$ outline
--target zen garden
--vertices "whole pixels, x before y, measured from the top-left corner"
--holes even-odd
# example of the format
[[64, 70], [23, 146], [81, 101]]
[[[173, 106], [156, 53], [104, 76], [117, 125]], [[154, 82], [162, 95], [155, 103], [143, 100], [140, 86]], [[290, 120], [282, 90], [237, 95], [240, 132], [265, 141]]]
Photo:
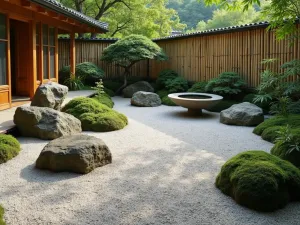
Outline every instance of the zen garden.
[[165, 224], [196, 225], [200, 224], [223, 225], [255, 224], [290, 225], [300, 224], [300, 46], [299, 30], [300, 2], [293, 0], [182, 0], [161, 0], [152, 2], [141, 0], [61, 0], [0, 0], [0, 178], [0, 225], [37, 224], [153, 225]]

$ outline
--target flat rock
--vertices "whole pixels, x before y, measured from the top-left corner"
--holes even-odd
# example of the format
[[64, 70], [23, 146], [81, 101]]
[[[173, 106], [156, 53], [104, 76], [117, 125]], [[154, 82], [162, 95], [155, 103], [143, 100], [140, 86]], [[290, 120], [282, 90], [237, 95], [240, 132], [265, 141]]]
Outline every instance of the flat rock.
[[140, 81], [130, 85], [123, 89], [123, 96], [126, 98], [132, 98], [133, 94], [139, 91], [150, 92], [154, 92], [154, 90], [152, 86], [148, 82], [144, 81]]
[[135, 93], [131, 99], [131, 105], [143, 107], [153, 107], [160, 106], [161, 104], [161, 100], [159, 96], [155, 93], [149, 92], [140, 91]]
[[82, 132], [80, 120], [69, 114], [58, 111], [50, 108], [44, 107], [25, 106], [17, 107], [14, 117], [14, 122], [17, 126], [22, 136], [33, 137], [48, 140], [56, 139], [62, 136], [70, 135]]
[[44, 148], [40, 154], [36, 162], [36, 167], [40, 169], [45, 169], [50, 170], [54, 172], [72, 172], [85, 174], [90, 172], [96, 168], [103, 166], [112, 162], [112, 156], [110, 151], [108, 147], [102, 140], [92, 136], [84, 135], [72, 135], [59, 138], [48, 143]]
[[63, 102], [67, 95], [68, 91], [68, 87], [57, 83], [52, 82], [50, 83], [44, 84], [38, 87], [32, 100], [31, 105], [31, 106], [46, 107], [52, 108], [55, 109], [60, 110]]
[[264, 117], [263, 110], [257, 106], [251, 103], [247, 102], [243, 102], [243, 103], [233, 105], [229, 108], [220, 112], [220, 122], [224, 124], [232, 125], [247, 126], [255, 126], [259, 124], [264, 121]]

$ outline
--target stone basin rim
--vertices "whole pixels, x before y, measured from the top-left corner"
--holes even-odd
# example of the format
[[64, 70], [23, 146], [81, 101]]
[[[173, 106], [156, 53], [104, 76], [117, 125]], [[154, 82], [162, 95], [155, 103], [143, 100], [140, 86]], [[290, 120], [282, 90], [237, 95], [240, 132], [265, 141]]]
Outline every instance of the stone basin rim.
[[[200, 102], [207, 101], [218, 101], [223, 99], [223, 97], [219, 95], [204, 93], [197, 93], [189, 92], [186, 92], [182, 93], [173, 93], [168, 95], [169, 98], [178, 99], [188, 101], [196, 101]], [[183, 98], [179, 97], [179, 96], [187, 95], [204, 96], [210, 97], [212, 98], [202, 99], [185, 98]]]

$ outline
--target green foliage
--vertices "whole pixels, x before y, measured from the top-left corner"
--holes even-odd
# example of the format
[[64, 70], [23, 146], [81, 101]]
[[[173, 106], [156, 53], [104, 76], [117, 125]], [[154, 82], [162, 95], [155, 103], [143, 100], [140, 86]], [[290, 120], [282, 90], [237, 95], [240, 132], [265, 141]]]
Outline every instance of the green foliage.
[[204, 93], [206, 92], [205, 88], [208, 82], [206, 81], [200, 81], [202, 82], [198, 82], [193, 85], [188, 91], [189, 92]]
[[[80, 79], [83, 84], [92, 85], [92, 87], [95, 83], [96, 82], [103, 78], [104, 74], [104, 71], [94, 64], [89, 62], [82, 62], [84, 63], [77, 64], [75, 70], [75, 72], [76, 78]], [[71, 72], [70, 71], [70, 66], [64, 66], [59, 72], [59, 82], [64, 84], [70, 77]]]
[[165, 69], [160, 72], [156, 81], [157, 86], [158, 90], [164, 89], [166, 86], [168, 80], [172, 80], [178, 77], [179, 75], [176, 71], [169, 69]]
[[276, 139], [279, 137], [278, 130], [282, 128], [282, 126], [273, 126], [269, 127], [265, 129], [264, 130], [261, 135], [262, 139], [268, 141], [272, 143], [275, 143]]
[[167, 57], [161, 48], [155, 43], [151, 40], [144, 36], [140, 35], [130, 35], [113, 44], [109, 45], [103, 52], [101, 59], [109, 63], [116, 63], [116, 65], [126, 68], [130, 68], [134, 64], [139, 61], [147, 59], [166, 60]]
[[172, 106], [179, 106], [175, 104], [168, 96], [164, 96], [161, 100], [161, 101], [163, 105]]
[[300, 127], [300, 115], [294, 115], [292, 114], [287, 117], [283, 116], [275, 116], [271, 118], [266, 120], [262, 123], [257, 126], [253, 131], [254, 134], [261, 135], [264, 131], [266, 129], [270, 127], [279, 126], [283, 126], [290, 125], [291, 128], [295, 128]]
[[241, 92], [242, 90], [246, 85], [245, 81], [236, 73], [234, 72], [225, 72], [220, 74], [218, 78], [215, 78], [209, 81], [205, 89], [206, 89], [207, 92], [210, 92], [222, 95], [235, 95]]
[[231, 107], [231, 106], [235, 104], [239, 104], [240, 102], [235, 101], [231, 100], [223, 100], [219, 102], [215, 105], [209, 109], [208, 110], [208, 111], [215, 112], [220, 112]]
[[300, 114], [300, 100], [293, 102], [288, 105], [288, 112], [291, 114]]
[[66, 85], [69, 89], [69, 90], [73, 91], [80, 90], [84, 89], [83, 78], [79, 76], [75, 76], [75, 74], [71, 74], [69, 78], [68, 78], [64, 81], [64, 85]]
[[4, 216], [4, 209], [0, 204], [0, 225], [6, 225], [6, 224], [3, 218]]
[[82, 124], [82, 129], [85, 131], [89, 131], [104, 132], [118, 130], [124, 128], [128, 123], [127, 117], [124, 115], [112, 109], [105, 105], [100, 103], [99, 101], [103, 101], [103, 96], [106, 96], [106, 102], [109, 98], [109, 96], [104, 94], [99, 97], [91, 98], [87, 98], [83, 97], [75, 98], [65, 105], [62, 111], [70, 114], [74, 116], [80, 120]]
[[177, 77], [174, 79], [170, 79], [166, 81], [166, 89], [171, 93], [181, 92], [185, 92], [187, 91], [189, 87], [188, 85], [188, 81], [184, 78], [180, 76], [181, 77]]
[[103, 83], [104, 87], [113, 91], [114, 92], [116, 92], [122, 85], [122, 83], [120, 82], [108, 80], [105, 80]]
[[102, 93], [104, 94], [94, 96], [93, 99], [97, 100], [98, 102], [107, 106], [110, 108], [113, 108], [114, 104], [114, 103], [109, 95], [105, 93]]
[[197, 24], [196, 30], [199, 31], [211, 30], [212, 29], [228, 27], [232, 26], [236, 26], [250, 23], [254, 22], [258, 19], [259, 15], [259, 11], [258, 13], [252, 6], [248, 11], [238, 10], [233, 11], [229, 11], [224, 9], [218, 9], [214, 11], [213, 12], [213, 17], [206, 22], [202, 20]]
[[[298, 37], [296, 31], [295, 20], [300, 17], [300, 5], [298, 1], [290, 0], [271, 0], [262, 10], [263, 17], [262, 19], [270, 21], [269, 29], [276, 29], [277, 37], [279, 39], [283, 39], [287, 37], [287, 36]], [[250, 10], [254, 4], [260, 5], [263, 0], [245, 0], [241, 1], [213, 0], [204, 0], [206, 4], [210, 5], [212, 4], [216, 4], [226, 9], [240, 10], [242, 7], [244, 11]]]
[[262, 151], [248, 151], [239, 154], [227, 161], [222, 167], [221, 171], [216, 179], [216, 187], [220, 189], [225, 194], [230, 196], [239, 204], [258, 211], [274, 211], [283, 207], [290, 201], [300, 201], [300, 195], [298, 190], [300, 187], [300, 171], [294, 166], [292, 164], [277, 157]]
[[270, 112], [272, 114], [280, 115], [284, 116], [288, 116], [289, 114], [289, 106], [292, 102], [292, 100], [287, 96], [283, 96], [279, 98], [275, 101], [271, 103]]
[[13, 136], [9, 135], [0, 134], [0, 164], [7, 162], [9, 160], [18, 155], [21, 149], [20, 146], [20, 144], [17, 139], [16, 140]]
[[297, 128], [293, 129], [288, 125], [284, 127], [282, 127], [277, 131], [278, 137], [277, 137], [275, 146], [271, 149], [271, 154], [275, 155], [282, 159], [289, 161], [293, 164], [299, 168], [300, 166], [300, 128]]
[[249, 102], [254, 104], [263, 109], [264, 113], [268, 113], [270, 109], [270, 105], [271, 103], [270, 101], [256, 102], [255, 103], [256, 95], [257, 94], [250, 93], [252, 94], [248, 94], [243, 98], [243, 102]]

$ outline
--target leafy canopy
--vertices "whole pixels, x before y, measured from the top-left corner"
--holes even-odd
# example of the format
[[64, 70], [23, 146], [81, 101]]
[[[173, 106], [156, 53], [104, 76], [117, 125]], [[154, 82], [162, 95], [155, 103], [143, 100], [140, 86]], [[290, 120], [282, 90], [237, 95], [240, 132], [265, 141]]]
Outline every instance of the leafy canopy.
[[115, 63], [119, 66], [126, 68], [130, 68], [133, 64], [139, 61], [147, 59], [166, 60], [167, 57], [163, 50], [155, 43], [146, 37], [141, 35], [130, 35], [120, 40], [106, 48], [103, 52], [102, 60], [111, 63]]

